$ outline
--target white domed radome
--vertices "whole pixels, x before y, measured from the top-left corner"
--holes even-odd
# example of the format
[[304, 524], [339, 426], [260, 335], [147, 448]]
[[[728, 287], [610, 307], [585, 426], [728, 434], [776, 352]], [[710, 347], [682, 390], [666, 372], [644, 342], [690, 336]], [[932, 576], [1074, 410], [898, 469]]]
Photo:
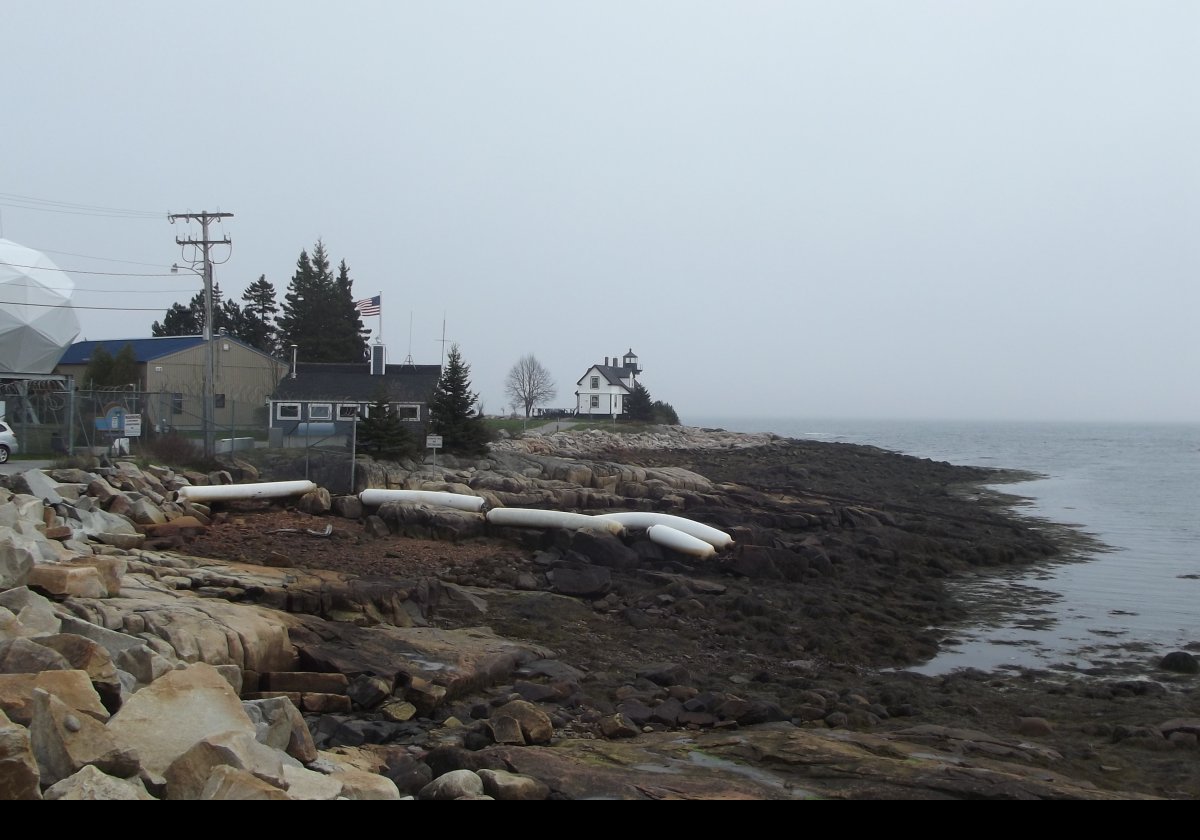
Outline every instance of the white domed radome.
[[50, 374], [80, 331], [79, 321], [70, 301], [74, 286], [73, 281], [42, 253], [0, 238], [0, 373]]

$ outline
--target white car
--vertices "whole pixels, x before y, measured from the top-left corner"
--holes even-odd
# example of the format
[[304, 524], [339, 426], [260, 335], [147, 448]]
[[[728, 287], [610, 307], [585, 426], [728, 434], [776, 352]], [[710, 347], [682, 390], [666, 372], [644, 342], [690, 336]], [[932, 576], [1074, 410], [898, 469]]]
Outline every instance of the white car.
[[0, 463], [4, 463], [8, 461], [10, 456], [17, 453], [20, 449], [15, 434], [12, 429], [7, 423], [0, 421]]

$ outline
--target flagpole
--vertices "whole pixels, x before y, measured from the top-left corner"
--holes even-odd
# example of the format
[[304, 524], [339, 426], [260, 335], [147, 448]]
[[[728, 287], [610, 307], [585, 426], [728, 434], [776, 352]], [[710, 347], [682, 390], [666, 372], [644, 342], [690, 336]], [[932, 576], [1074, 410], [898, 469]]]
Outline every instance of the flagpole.
[[380, 291], [378, 296], [380, 301], [378, 315], [378, 328], [377, 341], [382, 341], [382, 291]]

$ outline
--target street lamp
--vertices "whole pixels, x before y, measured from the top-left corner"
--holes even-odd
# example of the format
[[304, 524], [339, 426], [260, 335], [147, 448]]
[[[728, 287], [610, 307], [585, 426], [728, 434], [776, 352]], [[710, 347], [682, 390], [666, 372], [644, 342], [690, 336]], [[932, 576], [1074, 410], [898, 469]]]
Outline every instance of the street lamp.
[[[182, 267], [186, 270], [198, 275], [204, 280], [205, 314], [203, 333], [206, 351], [206, 367], [202, 406], [202, 423], [204, 434], [204, 455], [211, 458], [215, 451], [214, 431], [215, 399], [214, 393], [215, 385], [214, 348], [212, 275], [211, 264], [206, 260], [203, 271], [197, 271], [193, 268]], [[177, 273], [181, 267], [176, 263], [171, 266], [172, 273]]]

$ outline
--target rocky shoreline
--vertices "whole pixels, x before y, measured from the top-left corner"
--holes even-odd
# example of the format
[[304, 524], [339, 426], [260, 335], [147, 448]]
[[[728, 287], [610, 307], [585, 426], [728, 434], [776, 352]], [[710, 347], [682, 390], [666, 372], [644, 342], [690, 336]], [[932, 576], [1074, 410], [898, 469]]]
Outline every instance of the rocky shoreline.
[[180, 501], [178, 490], [189, 484], [285, 480], [322, 466], [276, 456], [207, 476], [121, 464], [17, 476], [0, 500], [0, 798], [630, 798], [1195, 798], [1200, 789], [1200, 703], [1191, 653], [1150, 656], [1134, 674], [962, 673], [930, 678], [902, 670], [935, 654], [949, 628], [970, 616], [946, 584], [962, 576], [1067, 559], [1087, 546], [1086, 536], [1014, 515], [1005, 498], [979, 490], [1018, 476], [897, 455], [873, 448], [664, 426], [641, 434], [565, 431], [498, 442], [486, 460], [393, 464], [359, 460], [358, 487], [442, 490], [484, 497], [486, 507], [528, 507], [596, 514], [616, 510], [668, 511], [728, 531], [735, 543], [706, 561], [676, 554], [635, 533], [492, 527], [483, 515], [396, 501], [368, 510], [355, 495], [332, 496], [323, 488], [284, 503], [245, 501], [207, 507]]

